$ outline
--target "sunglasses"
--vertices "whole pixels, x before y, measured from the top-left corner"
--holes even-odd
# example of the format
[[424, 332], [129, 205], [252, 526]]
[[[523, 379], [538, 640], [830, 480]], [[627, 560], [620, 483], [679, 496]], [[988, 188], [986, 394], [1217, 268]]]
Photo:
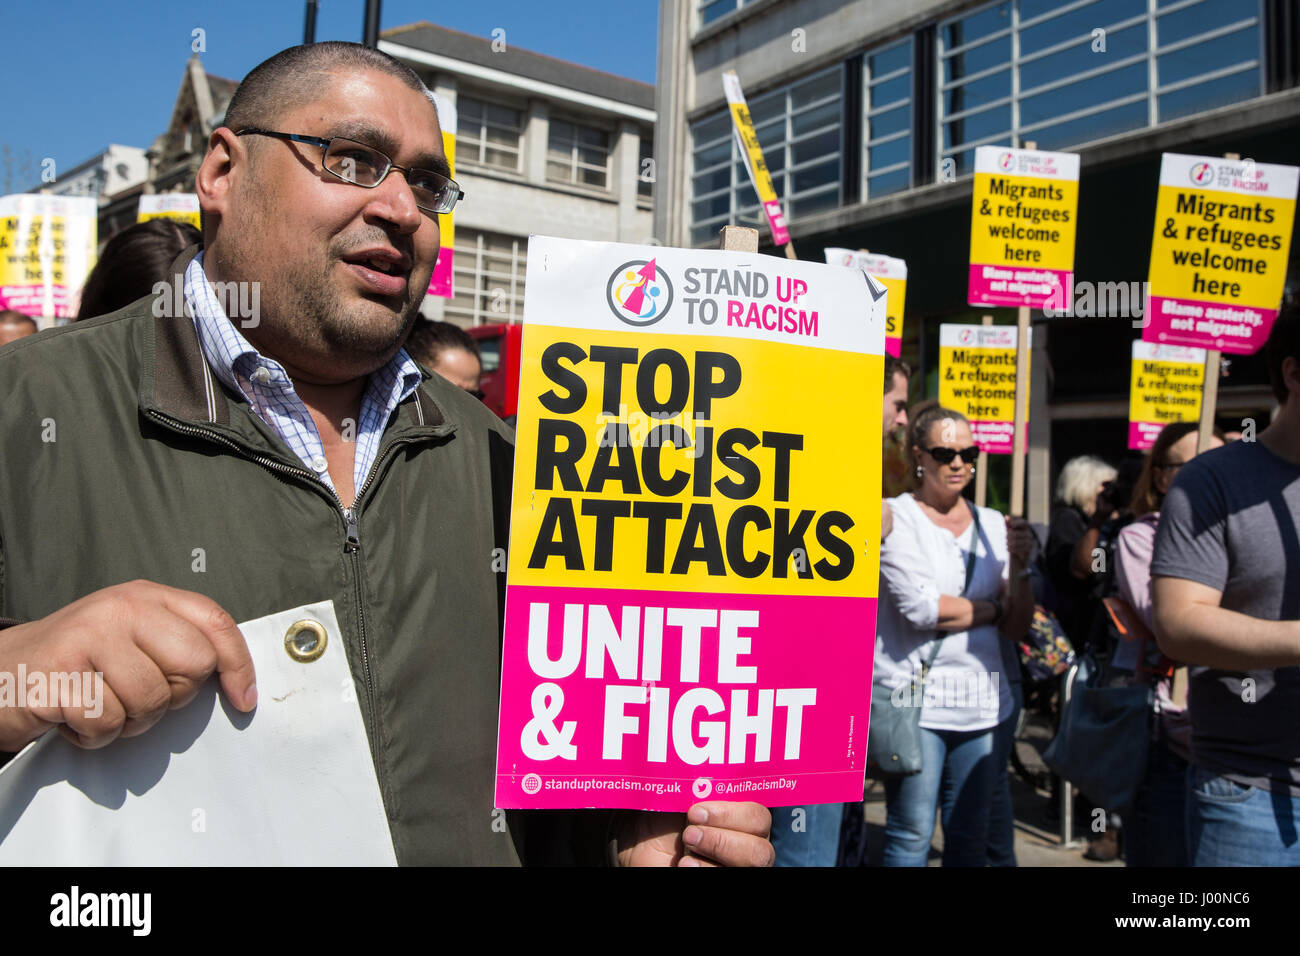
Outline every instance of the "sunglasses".
[[978, 445], [959, 450], [943, 447], [937, 447], [930, 449], [922, 449], [941, 465], [949, 464], [959, 456], [964, 464], [972, 464], [977, 460], [980, 452]]

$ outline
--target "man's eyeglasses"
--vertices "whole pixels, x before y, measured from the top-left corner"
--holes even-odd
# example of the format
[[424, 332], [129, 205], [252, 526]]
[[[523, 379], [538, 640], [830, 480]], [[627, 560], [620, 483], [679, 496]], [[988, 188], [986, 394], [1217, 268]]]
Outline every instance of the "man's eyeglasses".
[[417, 205], [422, 210], [437, 214], [450, 213], [458, 200], [463, 199], [464, 195], [457, 183], [439, 173], [427, 170], [398, 166], [384, 153], [367, 145], [341, 137], [324, 138], [251, 128], [239, 131], [236, 135], [261, 135], [304, 143], [322, 148], [324, 152], [322, 164], [325, 170], [347, 183], [373, 189], [382, 183], [390, 171], [395, 169], [404, 173]]
[[937, 462], [941, 465], [949, 464], [959, 456], [964, 464], [973, 464], [978, 458], [980, 450], [977, 446], [971, 446], [959, 451], [954, 449], [943, 447], [937, 447], [930, 449], [923, 449]]

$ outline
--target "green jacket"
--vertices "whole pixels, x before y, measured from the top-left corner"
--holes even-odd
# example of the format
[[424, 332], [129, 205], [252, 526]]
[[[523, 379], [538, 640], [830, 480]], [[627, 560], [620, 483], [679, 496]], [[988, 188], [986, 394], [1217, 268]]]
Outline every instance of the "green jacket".
[[[333, 494], [206, 365], [190, 318], [155, 318], [151, 296], [109, 315], [23, 338], [0, 350], [0, 617], [35, 620], [97, 589], [139, 578], [207, 594], [240, 621], [328, 598], [335, 604], [399, 864], [517, 864], [521, 862], [601, 862], [608, 815], [548, 813], [511, 814], [509, 832], [492, 809], [504, 576], [493, 571], [494, 549], [507, 547], [513, 434], [475, 399], [426, 369], [423, 384], [392, 414], [375, 463], [357, 495], [350, 529]], [[190, 249], [172, 269], [181, 274], [196, 250]]]

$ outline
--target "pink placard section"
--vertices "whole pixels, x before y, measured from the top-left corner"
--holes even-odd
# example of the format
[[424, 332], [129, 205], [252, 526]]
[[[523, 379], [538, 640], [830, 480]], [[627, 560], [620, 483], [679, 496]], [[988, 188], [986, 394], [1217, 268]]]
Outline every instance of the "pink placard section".
[[445, 246], [439, 251], [439, 256], [431, 277], [427, 294], [443, 297], [453, 297], [453, 271], [454, 249]]
[[968, 303], [972, 305], [997, 307], [1012, 306], [1027, 306], [1037, 309], [1049, 304], [1058, 309], [1071, 300], [1067, 291], [1073, 288], [1073, 272], [1041, 268], [975, 264], [969, 265]]
[[901, 337], [891, 337], [887, 336], [885, 340], [885, 350], [887, 354], [897, 358], [901, 356]]
[[755, 801], [771, 807], [861, 800], [867, 741], [876, 598], [812, 597], [510, 586], [506, 601], [506, 637], [528, 642], [528, 654], [504, 655], [495, 803], [498, 808], [617, 808], [680, 811], [703, 799]]
[[[1012, 454], [1014, 450], [1014, 423], [1010, 421], [994, 420], [971, 420], [970, 424], [974, 441], [980, 449], [990, 454]], [[1027, 438], [1027, 421], [1024, 426], [1026, 439], [1025, 447], [1028, 447]]]
[[1183, 345], [1217, 350], [1235, 354], [1252, 354], [1264, 346], [1278, 310], [1241, 306], [1228, 306], [1218, 303], [1150, 296], [1147, 310], [1148, 325], [1143, 330], [1142, 340], [1159, 344]]
[[1130, 421], [1128, 446], [1129, 450], [1148, 450], [1153, 446], [1157, 437], [1167, 423]]
[[779, 200], [773, 199], [763, 204], [772, 232], [775, 245], [780, 246], [787, 244], [790, 238], [785, 222], [784, 214]]

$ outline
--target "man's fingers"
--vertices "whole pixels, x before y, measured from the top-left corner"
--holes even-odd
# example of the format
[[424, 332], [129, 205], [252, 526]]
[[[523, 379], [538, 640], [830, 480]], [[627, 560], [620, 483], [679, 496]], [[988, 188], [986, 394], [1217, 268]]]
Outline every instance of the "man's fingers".
[[169, 610], [185, 619], [201, 631], [216, 651], [216, 668], [224, 692], [234, 706], [244, 712], [252, 711], [257, 702], [254, 666], [245, 641], [234, 620], [220, 605], [203, 595], [191, 592], [167, 588], [163, 603]]
[[766, 838], [749, 833], [709, 826], [698, 826], [692, 823], [683, 833], [683, 841], [690, 853], [724, 866], [757, 867], [768, 867], [774, 865], [775, 851]]
[[102, 704], [94, 709], [101, 711], [98, 715], [85, 708], [68, 708], [64, 710], [65, 722], [58, 726], [59, 733], [77, 746], [87, 749], [96, 749], [106, 746], [118, 737], [127, 720], [126, 710], [106, 680], [104, 681]]
[[768, 840], [771, 824], [771, 813], [760, 804], [749, 802], [714, 801], [694, 804], [688, 811], [689, 824], [683, 832], [683, 842], [690, 854], [724, 866], [772, 866], [775, 859], [775, 851]]
[[755, 802], [707, 801], [694, 804], [687, 810], [689, 823], [702, 824], [748, 833], [765, 839], [770, 835], [771, 815], [767, 808]]

